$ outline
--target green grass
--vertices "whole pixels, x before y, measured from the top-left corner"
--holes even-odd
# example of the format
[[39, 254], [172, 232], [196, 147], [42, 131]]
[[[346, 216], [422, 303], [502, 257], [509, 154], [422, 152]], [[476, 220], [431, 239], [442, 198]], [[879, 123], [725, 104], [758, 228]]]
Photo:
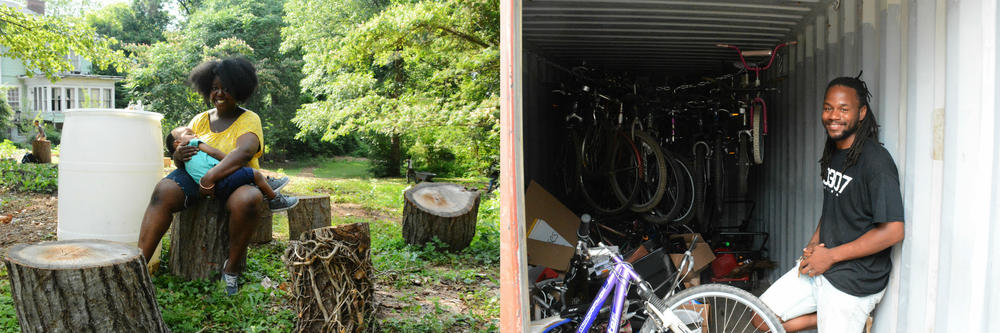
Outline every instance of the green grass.
[[[499, 199], [495, 196], [484, 197], [480, 205], [476, 234], [469, 247], [461, 251], [448, 251], [442, 243], [434, 242], [421, 246], [408, 245], [402, 239], [400, 226], [403, 192], [408, 186], [403, 179], [379, 179], [359, 177], [348, 179], [295, 178], [283, 192], [305, 194], [328, 194], [333, 204], [346, 204], [363, 209], [377, 218], [353, 216], [332, 216], [332, 225], [360, 222], [369, 222], [376, 290], [392, 295], [392, 302], [403, 305], [398, 309], [389, 309], [374, 323], [377, 332], [497, 332], [499, 324]], [[234, 297], [226, 297], [221, 282], [200, 280], [186, 281], [167, 273], [169, 241], [165, 236], [160, 271], [152, 277], [164, 321], [173, 332], [286, 332], [293, 329], [296, 315], [288, 294], [280, 289], [262, 287], [261, 282], [266, 278], [277, 284], [288, 281], [288, 274], [280, 257], [287, 245], [287, 216], [279, 213], [274, 215], [273, 229], [278, 237], [271, 243], [261, 246], [251, 246], [239, 294]], [[0, 332], [19, 332], [5, 269], [0, 269]], [[438, 290], [454, 290], [467, 308], [463, 311], [448, 309], [443, 300], [424, 294]], [[332, 161], [315, 169], [344, 168], [341, 174], [354, 174], [360, 166]], [[472, 178], [468, 184], [480, 181]]]
[[369, 170], [370, 164], [368, 160], [349, 158], [313, 158], [307, 160], [282, 163], [271, 165], [264, 165], [268, 168], [280, 168], [286, 174], [292, 176], [300, 176], [303, 170], [311, 167], [314, 176], [320, 178], [370, 178], [371, 174]]

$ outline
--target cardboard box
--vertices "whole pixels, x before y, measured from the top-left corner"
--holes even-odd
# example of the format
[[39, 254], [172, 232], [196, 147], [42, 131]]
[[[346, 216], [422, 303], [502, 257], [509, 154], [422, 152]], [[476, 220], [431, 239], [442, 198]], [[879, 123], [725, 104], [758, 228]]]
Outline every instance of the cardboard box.
[[[683, 238], [685, 242], [686, 247], [690, 247], [693, 239], [697, 236], [694, 249], [691, 252], [693, 256], [693, 268], [684, 281], [687, 282], [699, 277], [699, 273], [707, 267], [715, 258], [714, 253], [708, 244], [704, 240], [700, 233], [694, 233], [692, 234], [684, 234], [672, 235], [670, 239], [679, 238]], [[675, 267], [679, 269], [684, 256], [683, 253], [669, 255]]]
[[560, 271], [566, 271], [575, 249], [580, 221], [579, 217], [572, 212], [540, 185], [532, 181], [527, 188], [525, 195], [525, 214], [528, 225], [526, 231], [527, 239], [526, 243], [528, 263], [532, 265], [544, 266]]

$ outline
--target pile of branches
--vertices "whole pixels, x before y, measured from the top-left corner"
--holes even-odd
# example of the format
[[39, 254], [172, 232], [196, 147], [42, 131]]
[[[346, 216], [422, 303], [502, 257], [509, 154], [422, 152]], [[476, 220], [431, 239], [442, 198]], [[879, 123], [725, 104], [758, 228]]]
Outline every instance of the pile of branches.
[[291, 274], [291, 290], [298, 316], [294, 332], [356, 332], [371, 331], [374, 327], [373, 323], [375, 306], [374, 301], [373, 269], [371, 265], [369, 228], [367, 222], [316, 229], [302, 234], [299, 241], [292, 241], [281, 258]]

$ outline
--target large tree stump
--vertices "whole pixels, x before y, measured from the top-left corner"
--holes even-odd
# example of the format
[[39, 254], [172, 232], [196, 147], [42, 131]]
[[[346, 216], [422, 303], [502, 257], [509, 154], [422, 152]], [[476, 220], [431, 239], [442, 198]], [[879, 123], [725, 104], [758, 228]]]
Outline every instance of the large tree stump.
[[184, 210], [175, 214], [170, 233], [169, 266], [171, 274], [188, 279], [206, 279], [214, 277], [220, 272], [229, 250], [228, 213], [223, 205], [214, 199], [201, 200]]
[[372, 325], [374, 312], [374, 288], [372, 280], [373, 270], [370, 255], [370, 241], [368, 223], [356, 223], [310, 230], [302, 234], [301, 241], [291, 241], [282, 258], [290, 273], [292, 294], [296, 310], [298, 313], [294, 332], [363, 332]]
[[450, 250], [458, 251], [463, 249], [469, 245], [475, 233], [480, 195], [478, 191], [469, 191], [459, 185], [446, 183], [421, 183], [405, 191], [404, 196], [403, 223], [403, 237], [407, 243], [421, 245], [431, 240], [435, 236], [448, 245]]
[[39, 163], [51, 163], [51, 142], [47, 140], [32, 140], [32, 153], [35, 157]]
[[9, 251], [5, 259], [11, 287], [11, 293], [22, 332], [169, 332], [163, 321], [154, 296], [154, 289], [139, 249], [133, 246], [101, 240], [70, 240], [65, 241], [15, 245]]
[[261, 205], [261, 209], [258, 211], [259, 221], [254, 233], [250, 239], [250, 243], [257, 244], [263, 244], [271, 242], [273, 239], [273, 212], [268, 208], [265, 197], [265, 203]]
[[310, 230], [330, 226], [331, 222], [331, 205], [330, 196], [325, 195], [321, 196], [299, 196], [299, 204], [287, 211], [288, 220], [289, 240], [298, 240], [301, 234]]

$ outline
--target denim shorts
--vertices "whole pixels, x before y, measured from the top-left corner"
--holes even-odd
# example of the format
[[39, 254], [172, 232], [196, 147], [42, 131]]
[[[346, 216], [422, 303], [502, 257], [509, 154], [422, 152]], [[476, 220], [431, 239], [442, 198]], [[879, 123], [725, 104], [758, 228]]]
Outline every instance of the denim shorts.
[[184, 194], [184, 209], [195, 203], [203, 198], [199, 191], [199, 186], [194, 181], [192, 177], [182, 168], [177, 168], [165, 177], [165, 179], [171, 179], [180, 186]]
[[225, 202], [234, 191], [241, 186], [246, 185], [254, 185], [254, 169], [249, 167], [242, 167], [218, 182], [215, 186], [215, 192], [217, 199], [221, 202]]
[[[254, 169], [249, 167], [242, 167], [217, 183], [215, 189], [216, 198], [220, 203], [224, 203], [233, 192], [242, 185], [254, 185]], [[204, 198], [199, 191], [199, 186], [187, 172], [183, 169], [177, 168], [165, 177], [174, 181], [180, 186], [185, 196], [184, 203], [184, 209]]]

